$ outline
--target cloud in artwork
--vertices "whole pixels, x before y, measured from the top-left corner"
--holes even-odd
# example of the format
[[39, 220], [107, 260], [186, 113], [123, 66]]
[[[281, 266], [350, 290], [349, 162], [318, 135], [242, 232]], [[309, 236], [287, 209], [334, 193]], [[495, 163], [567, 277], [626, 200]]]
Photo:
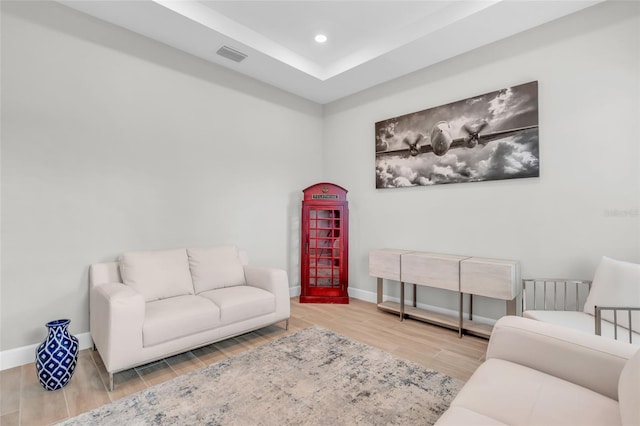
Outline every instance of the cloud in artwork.
[[526, 145], [510, 142], [505, 142], [497, 145], [495, 152], [488, 163], [486, 171], [484, 174], [485, 179], [501, 179], [513, 177], [520, 177], [537, 176], [539, 169], [539, 160], [532, 152], [522, 149]]
[[415, 157], [397, 156], [390, 156], [379, 159], [376, 166], [376, 175], [378, 187], [423, 186], [444, 183], [464, 182], [538, 176], [539, 163], [537, 145], [537, 131], [522, 135], [510, 137], [491, 142], [483, 147], [453, 149], [443, 156], [438, 157], [430, 153]]
[[405, 177], [399, 176], [394, 179], [393, 184], [394, 187], [407, 187], [414, 186], [410, 180]]
[[489, 106], [487, 111], [494, 117], [499, 117], [503, 115], [506, 111], [509, 111], [509, 104], [513, 94], [511, 88], [509, 88], [498, 92], [497, 96], [496, 96], [488, 102]]
[[390, 157], [386, 160], [379, 161], [376, 167], [376, 179], [380, 187], [395, 187], [414, 186], [418, 175], [416, 170], [397, 157]]

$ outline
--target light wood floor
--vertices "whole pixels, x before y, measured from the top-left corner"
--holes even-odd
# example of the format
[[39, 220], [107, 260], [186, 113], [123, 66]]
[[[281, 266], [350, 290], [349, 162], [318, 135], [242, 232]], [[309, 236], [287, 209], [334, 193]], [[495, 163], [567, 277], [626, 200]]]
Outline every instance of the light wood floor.
[[317, 304], [301, 304], [294, 297], [291, 301], [292, 314], [288, 331], [284, 330], [282, 323], [137, 368], [118, 373], [114, 376], [115, 392], [108, 392], [104, 384], [108, 382], [108, 377], [98, 353], [88, 349], [80, 352], [76, 370], [70, 383], [63, 389], [51, 392], [44, 390], [37, 381], [34, 363], [0, 372], [1, 400], [0, 422], [1, 426], [24, 425], [48, 425], [64, 420], [193, 370], [204, 367], [233, 355], [264, 344], [312, 325], [318, 325], [383, 350], [465, 381], [484, 359], [488, 340], [466, 335], [459, 340], [457, 332], [411, 320], [400, 322], [398, 316], [380, 311], [374, 304], [354, 299], [347, 305]]

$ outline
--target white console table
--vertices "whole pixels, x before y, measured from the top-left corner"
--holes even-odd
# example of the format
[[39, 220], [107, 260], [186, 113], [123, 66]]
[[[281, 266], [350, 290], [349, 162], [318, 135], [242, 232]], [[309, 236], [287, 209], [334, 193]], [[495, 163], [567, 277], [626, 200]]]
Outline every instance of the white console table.
[[[458, 330], [460, 336], [465, 332], [489, 338], [492, 326], [473, 321], [473, 296], [476, 295], [506, 300], [506, 314], [515, 314], [516, 298], [520, 292], [519, 265], [517, 261], [510, 260], [482, 258], [392, 249], [380, 249], [369, 252], [369, 275], [377, 278], [377, 305], [379, 309], [399, 314], [401, 322], [406, 317], [423, 321]], [[458, 315], [448, 315], [422, 309], [417, 307], [417, 285], [448, 290], [459, 294], [459, 308]], [[400, 303], [383, 300], [383, 279], [400, 282]], [[405, 307], [405, 283], [413, 284], [413, 306]], [[469, 294], [469, 308], [466, 320], [464, 309], [464, 294]]]

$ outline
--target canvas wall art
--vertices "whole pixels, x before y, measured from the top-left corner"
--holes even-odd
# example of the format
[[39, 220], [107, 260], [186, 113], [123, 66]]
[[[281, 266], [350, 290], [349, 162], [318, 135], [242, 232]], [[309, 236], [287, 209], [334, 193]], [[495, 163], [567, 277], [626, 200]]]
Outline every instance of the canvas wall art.
[[535, 177], [539, 176], [538, 87], [538, 82], [534, 81], [432, 108], [380, 121], [375, 124], [376, 174], [376, 188], [392, 188], [441, 184]]

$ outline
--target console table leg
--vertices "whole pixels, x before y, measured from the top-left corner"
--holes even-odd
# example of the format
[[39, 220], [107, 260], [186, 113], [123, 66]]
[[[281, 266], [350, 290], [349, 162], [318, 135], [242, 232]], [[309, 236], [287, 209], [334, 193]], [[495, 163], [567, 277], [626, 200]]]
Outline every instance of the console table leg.
[[463, 330], [463, 302], [464, 298], [463, 295], [465, 295], [461, 292], [459, 292], [459, 331], [458, 329], [459, 334], [459, 338], [462, 338]]
[[473, 294], [469, 294], [469, 320], [472, 320], [473, 312]]
[[378, 305], [382, 303], [383, 299], [383, 279], [378, 277], [377, 280], [377, 303]]
[[413, 284], [413, 306], [414, 308], [417, 307], [417, 285], [415, 284]]
[[514, 298], [514, 299], [506, 301], [506, 311], [507, 315], [516, 315], [516, 299], [518, 298]]
[[404, 319], [405, 304], [404, 300], [405, 296], [404, 293], [405, 287], [404, 282], [401, 281], [400, 284], [400, 321], [403, 321]]

